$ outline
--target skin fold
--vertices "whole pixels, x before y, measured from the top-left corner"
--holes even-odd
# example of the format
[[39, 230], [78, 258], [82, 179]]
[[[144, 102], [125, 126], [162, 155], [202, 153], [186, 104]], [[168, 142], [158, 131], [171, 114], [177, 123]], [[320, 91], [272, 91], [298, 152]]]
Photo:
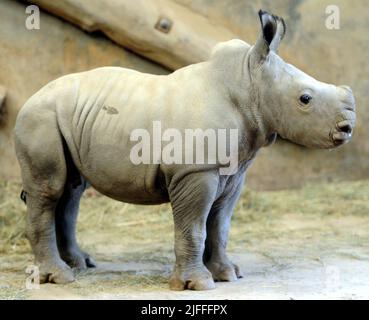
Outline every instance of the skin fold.
[[[242, 276], [240, 269], [229, 260], [226, 253], [227, 238], [232, 214], [243, 186], [247, 169], [261, 147], [271, 144], [277, 135], [304, 146], [318, 148], [334, 148], [350, 140], [355, 123], [355, 102], [350, 88], [319, 82], [281, 59], [276, 52], [286, 30], [284, 20], [260, 10], [261, 34], [253, 47], [239, 39], [217, 44], [209, 60], [180, 69], [167, 76], [150, 75], [122, 68], [106, 67], [62, 77], [48, 84], [29, 99], [19, 113], [14, 131], [16, 152], [21, 168], [25, 201], [27, 205], [27, 235], [40, 270], [41, 282], [67, 283], [74, 280], [73, 268], [94, 267], [95, 263], [89, 255], [80, 249], [76, 240], [76, 223], [80, 199], [86, 187], [90, 184], [101, 193], [119, 201], [140, 204], [156, 204], [171, 202], [175, 229], [175, 250], [176, 262], [169, 283], [172, 290], [190, 289], [202, 290], [215, 288], [214, 281], [233, 281]], [[182, 132], [187, 128], [238, 129], [238, 171], [232, 175], [220, 175], [221, 163], [209, 164], [172, 164], [158, 163], [134, 165], [130, 159], [130, 151], [136, 142], [129, 141], [132, 130], [139, 128], [151, 130], [153, 121], [160, 121], [164, 129], [175, 128]]]

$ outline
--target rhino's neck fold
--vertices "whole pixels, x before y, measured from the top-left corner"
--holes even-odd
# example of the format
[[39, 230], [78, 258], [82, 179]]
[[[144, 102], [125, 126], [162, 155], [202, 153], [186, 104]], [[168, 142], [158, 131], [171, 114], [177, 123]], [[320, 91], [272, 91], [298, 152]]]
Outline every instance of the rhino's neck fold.
[[249, 96], [247, 100], [242, 109], [245, 116], [246, 125], [246, 129], [254, 133], [253, 138], [256, 139], [254, 145], [258, 148], [265, 145], [269, 144], [268, 142], [269, 138], [272, 133], [268, 125], [268, 123], [261, 107], [259, 93], [255, 84], [251, 80], [250, 87]]
[[267, 117], [265, 117], [261, 103], [259, 85], [254, 77], [250, 65], [251, 51], [250, 47], [240, 49], [234, 51], [230, 57], [226, 56], [221, 59], [214, 59], [211, 64], [211, 81], [216, 81], [215, 87], [224, 88], [223, 92], [228, 98], [231, 104], [239, 113], [243, 119], [244, 135], [247, 141], [248, 149], [255, 151], [264, 145], [267, 145], [268, 139], [273, 132], [269, 127], [269, 122]]
[[257, 149], [265, 145], [269, 145], [270, 136], [273, 132], [269, 125], [266, 115], [264, 115], [258, 88], [256, 84], [252, 80], [251, 74], [250, 77], [250, 82], [242, 90], [235, 92], [230, 91], [231, 98], [232, 102], [240, 112], [244, 120], [246, 138], [253, 149]]

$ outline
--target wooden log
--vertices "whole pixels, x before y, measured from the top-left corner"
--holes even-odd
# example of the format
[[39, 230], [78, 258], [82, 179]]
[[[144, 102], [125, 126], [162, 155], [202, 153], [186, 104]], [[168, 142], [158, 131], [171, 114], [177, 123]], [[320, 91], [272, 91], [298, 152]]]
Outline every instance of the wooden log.
[[[89, 32], [100, 31], [117, 43], [129, 49], [170, 69], [175, 69], [207, 59], [214, 45], [221, 41], [237, 38], [235, 34], [226, 28], [212, 23], [205, 17], [173, 1], [167, 0], [157, 0], [153, 1], [143, 0], [88, 0], [60, 0], [56, 1], [44, 0], [28, 0], [28, 2], [39, 6], [49, 12], [73, 23]], [[41, 29], [42, 27], [42, 14], [41, 16]]]

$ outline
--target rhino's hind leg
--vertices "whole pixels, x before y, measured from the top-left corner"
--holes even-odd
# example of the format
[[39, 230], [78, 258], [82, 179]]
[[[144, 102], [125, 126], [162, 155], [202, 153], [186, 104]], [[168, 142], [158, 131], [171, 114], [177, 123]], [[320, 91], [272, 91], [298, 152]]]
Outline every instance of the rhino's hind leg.
[[169, 190], [173, 210], [175, 233], [175, 250], [176, 262], [174, 270], [170, 280], [169, 285], [172, 290], [182, 290], [186, 289], [199, 290], [206, 290], [216, 288], [211, 274], [204, 264], [202, 259], [204, 251], [206, 234], [206, 220], [217, 190], [217, 177], [209, 173], [197, 173], [185, 176], [181, 181], [177, 183], [173, 190]]
[[35, 256], [35, 263], [39, 266], [40, 276], [40, 282], [68, 283], [74, 280], [74, 275], [72, 270], [60, 257], [57, 247], [55, 227], [55, 210], [57, 203], [63, 192], [66, 176], [66, 169], [63, 151], [62, 140], [58, 130], [55, 119], [49, 110], [39, 112], [35, 112], [24, 114], [18, 119], [15, 134], [16, 152], [21, 168], [23, 187], [26, 193], [27, 219], [26, 234]]
[[85, 252], [81, 250], [77, 242], [76, 235], [76, 226], [80, 200], [86, 187], [86, 181], [79, 173], [75, 174], [68, 171], [68, 177], [63, 194], [59, 201], [56, 211], [56, 230], [58, 247], [61, 258], [71, 267], [80, 269], [84, 269], [90, 267], [96, 267], [96, 265], [92, 258]]
[[240, 268], [235, 264], [231, 262], [226, 253], [226, 249], [232, 214], [242, 188], [243, 182], [243, 176], [237, 187], [225, 197], [215, 202], [210, 212], [207, 223], [207, 237], [205, 245], [204, 262], [211, 273], [215, 281], [233, 281], [243, 277]]
[[29, 240], [35, 256], [35, 263], [39, 266], [40, 278], [41, 283], [49, 282], [56, 283], [67, 283], [74, 280], [74, 276], [73, 272], [67, 264], [60, 258], [56, 243], [54, 214], [56, 205], [56, 201], [44, 197], [42, 193], [37, 193], [27, 192], [27, 228], [26, 232], [28, 240]]

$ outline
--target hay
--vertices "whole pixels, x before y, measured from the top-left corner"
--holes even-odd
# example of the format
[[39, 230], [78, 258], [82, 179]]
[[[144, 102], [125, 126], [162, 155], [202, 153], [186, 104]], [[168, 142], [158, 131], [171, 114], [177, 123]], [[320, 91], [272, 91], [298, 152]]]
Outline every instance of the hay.
[[[256, 192], [245, 189], [237, 206], [233, 221], [235, 228], [240, 224], [255, 222], [263, 223], [272, 223], [282, 214], [302, 214], [320, 216], [333, 215], [337, 217], [350, 215], [359, 216], [367, 216], [369, 212], [369, 181], [358, 181], [336, 184], [319, 184], [309, 185], [299, 190], [291, 190], [260, 192]], [[82, 234], [87, 232], [104, 234], [109, 233], [113, 234], [120, 233], [128, 250], [137, 248], [137, 243], [143, 247], [172, 241], [173, 227], [170, 204], [155, 206], [138, 206], [118, 202], [105, 197], [90, 189], [84, 195], [81, 205], [78, 227], [78, 232]], [[26, 207], [19, 197], [21, 185], [16, 182], [0, 182], [0, 254], [17, 254], [29, 251], [29, 246], [25, 236], [25, 223]]]

